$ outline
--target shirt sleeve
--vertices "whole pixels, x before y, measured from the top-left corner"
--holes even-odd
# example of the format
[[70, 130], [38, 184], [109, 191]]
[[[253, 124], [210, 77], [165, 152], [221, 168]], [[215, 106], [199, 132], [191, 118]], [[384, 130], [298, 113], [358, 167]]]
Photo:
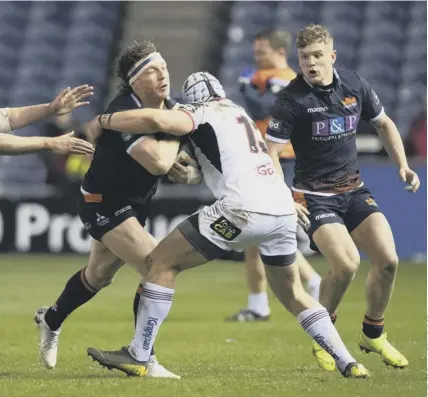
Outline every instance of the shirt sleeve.
[[[111, 113], [124, 111], [136, 109], [136, 105], [133, 98], [128, 95], [115, 98], [109, 105], [105, 113]], [[129, 154], [136, 145], [148, 137], [154, 134], [147, 134], [143, 135], [135, 134], [122, 133], [118, 131], [114, 131], [119, 134], [120, 138], [124, 145], [124, 148], [128, 154]]]
[[286, 143], [290, 140], [291, 134], [295, 128], [299, 115], [299, 105], [293, 100], [287, 97], [278, 97], [272, 109], [266, 134], [266, 139], [277, 143]]
[[206, 107], [202, 104], [197, 104], [193, 103], [191, 104], [181, 104], [178, 108], [178, 110], [182, 111], [188, 115], [192, 120], [193, 124], [192, 133], [196, 128], [197, 130], [198, 126], [207, 122], [206, 117], [207, 117], [206, 112]]
[[384, 109], [382, 104], [379, 98], [374, 90], [364, 78], [360, 77], [361, 83], [362, 111], [361, 115], [362, 119], [372, 122], [377, 120], [379, 118], [384, 114]]

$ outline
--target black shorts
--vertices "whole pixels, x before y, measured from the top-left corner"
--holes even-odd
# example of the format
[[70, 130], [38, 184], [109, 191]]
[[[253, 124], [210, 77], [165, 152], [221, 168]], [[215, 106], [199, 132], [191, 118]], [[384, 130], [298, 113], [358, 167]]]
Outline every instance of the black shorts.
[[310, 213], [309, 218], [311, 223], [309, 227], [306, 231], [310, 239], [310, 245], [311, 249], [318, 251], [317, 247], [312, 238], [315, 231], [322, 225], [332, 223], [340, 223], [344, 225], [350, 233], [370, 215], [377, 212], [381, 212], [369, 189], [362, 187], [355, 190], [331, 196], [323, 196], [305, 193], [293, 192], [293, 196], [295, 201], [305, 206]]
[[79, 199], [78, 205], [80, 218], [89, 234], [96, 240], [101, 241], [103, 235], [117, 227], [127, 219], [131, 217], [135, 217], [144, 228], [149, 211], [151, 199], [147, 199], [144, 203], [135, 202], [129, 199], [119, 200], [108, 200], [100, 202], [86, 202], [82, 193]]

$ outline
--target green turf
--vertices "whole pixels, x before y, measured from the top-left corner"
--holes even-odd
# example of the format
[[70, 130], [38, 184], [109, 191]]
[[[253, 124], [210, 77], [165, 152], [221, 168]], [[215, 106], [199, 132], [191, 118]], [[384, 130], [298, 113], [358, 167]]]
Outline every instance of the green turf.
[[[129, 378], [119, 372], [106, 370], [91, 361], [85, 352], [88, 346], [113, 349], [129, 343], [133, 332], [131, 303], [138, 280], [133, 270], [122, 269], [111, 286], [69, 318], [61, 335], [59, 361], [56, 370], [47, 371], [40, 366], [37, 353], [37, 331], [32, 322], [32, 315], [39, 306], [52, 303], [68, 278], [84, 264], [86, 257], [48, 256], [30, 256], [0, 256], [1, 285], [0, 322], [1, 363], [0, 368], [0, 397], [22, 397], [151, 396], [257, 397], [284, 396], [368, 397], [375, 396], [426, 396], [426, 270], [424, 265], [403, 264], [400, 270], [393, 299], [386, 317], [387, 331], [391, 340], [410, 360], [409, 368], [402, 370], [385, 367], [378, 356], [360, 352], [355, 343], [364, 311], [364, 279], [369, 267], [363, 264], [341, 307], [337, 327], [349, 349], [372, 373], [371, 380], [350, 380], [342, 378], [339, 373], [325, 373], [317, 367], [312, 357], [310, 340], [292, 317], [275, 300], [271, 300], [273, 313], [270, 323], [240, 324], [223, 323], [223, 317], [246, 304], [245, 278], [242, 264], [230, 263], [217, 263], [187, 272], [179, 277], [175, 301], [169, 318], [160, 331], [157, 343], [158, 357], [165, 366], [184, 377], [181, 381], [153, 379]], [[325, 262], [317, 259], [316, 266], [322, 272], [326, 271]]]

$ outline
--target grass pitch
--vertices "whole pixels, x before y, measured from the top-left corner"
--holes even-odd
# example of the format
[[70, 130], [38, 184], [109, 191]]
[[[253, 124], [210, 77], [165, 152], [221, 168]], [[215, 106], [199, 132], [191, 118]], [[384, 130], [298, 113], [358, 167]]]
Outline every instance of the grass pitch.
[[[223, 318], [246, 304], [246, 291], [243, 265], [230, 262], [218, 262], [186, 272], [179, 277], [175, 299], [169, 318], [160, 331], [157, 341], [157, 356], [163, 365], [182, 376], [182, 381], [155, 379], [129, 378], [121, 372], [104, 370], [86, 355], [86, 347], [92, 346], [104, 349], [116, 349], [130, 342], [133, 332], [132, 300], [138, 281], [137, 274], [127, 268], [121, 269], [113, 284], [85, 306], [72, 314], [65, 324], [60, 339], [58, 366], [49, 372], [39, 365], [37, 349], [38, 335], [31, 318], [39, 306], [53, 303], [69, 277], [85, 264], [86, 257], [70, 256], [20, 256], [8, 255], [0, 257], [1, 282], [0, 323], [1, 362], [0, 367], [0, 397], [77, 397], [150, 396], [259, 397], [266, 396], [331, 397], [426, 396], [426, 266], [403, 263], [400, 268], [393, 298], [386, 316], [386, 329], [390, 339], [409, 359], [410, 365], [407, 369], [399, 370], [384, 366], [379, 356], [360, 352], [355, 342], [364, 312], [364, 280], [369, 268], [364, 262], [341, 306], [337, 326], [346, 344], [355, 357], [371, 371], [372, 378], [368, 380], [351, 380], [342, 378], [338, 372], [326, 373], [318, 368], [312, 356], [310, 339], [302, 330], [295, 319], [285, 311], [275, 299], [271, 298], [272, 320], [265, 323], [242, 324], [224, 323]], [[313, 261], [322, 275], [328, 268], [321, 258]]]

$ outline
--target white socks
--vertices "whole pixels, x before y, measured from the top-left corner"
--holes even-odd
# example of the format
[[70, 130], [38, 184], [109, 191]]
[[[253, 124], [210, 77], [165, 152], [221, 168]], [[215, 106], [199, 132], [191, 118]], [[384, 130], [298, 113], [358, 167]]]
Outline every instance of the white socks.
[[262, 316], [266, 316], [270, 314], [270, 311], [267, 292], [263, 292], [261, 293], [250, 293], [248, 297], [248, 309]]
[[134, 337], [130, 345], [129, 350], [130, 354], [138, 361], [146, 362], [150, 360], [150, 355], [158, 331], [162, 323], [167, 316], [170, 310], [174, 293], [175, 290], [146, 282], [143, 286], [138, 309], [137, 322]]
[[341, 372], [345, 370], [348, 364], [356, 361], [347, 350], [331, 320], [329, 315], [325, 308], [316, 307], [316, 308], [307, 309], [298, 314], [297, 318], [304, 330], [326, 351], [335, 359], [337, 365]]

